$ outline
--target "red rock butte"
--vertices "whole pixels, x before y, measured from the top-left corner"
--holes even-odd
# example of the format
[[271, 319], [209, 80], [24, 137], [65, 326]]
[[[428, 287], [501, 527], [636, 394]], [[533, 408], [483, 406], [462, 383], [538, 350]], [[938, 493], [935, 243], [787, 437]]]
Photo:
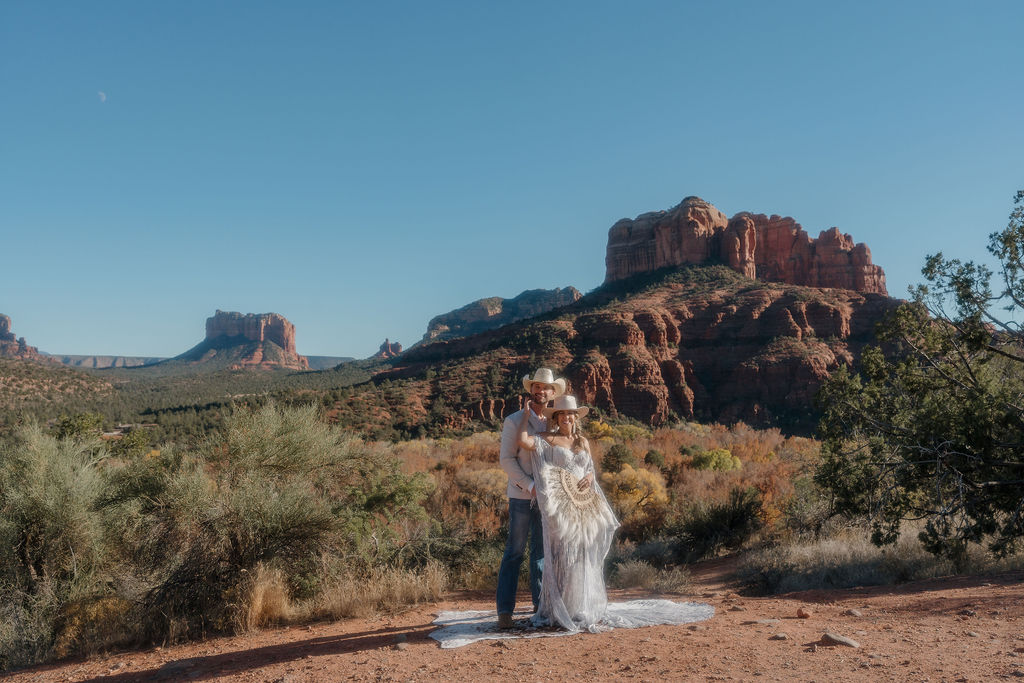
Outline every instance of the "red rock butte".
[[379, 350], [373, 357], [386, 359], [395, 357], [401, 354], [403, 349], [401, 344], [397, 342], [390, 342], [390, 340], [386, 338], [384, 342], [380, 345]]
[[[271, 364], [300, 369], [308, 369], [308, 360], [297, 353], [295, 339], [295, 326], [282, 316], [276, 313], [246, 314], [217, 310], [215, 315], [206, 320], [206, 339], [209, 343], [221, 337], [234, 338], [242, 337], [249, 341], [258, 343], [271, 342], [282, 349], [285, 357], [283, 362]], [[265, 362], [260, 353], [258, 357], [248, 359], [241, 365], [258, 365]]]
[[37, 361], [56, 362], [51, 357], [40, 354], [37, 348], [27, 344], [24, 337], [18, 338], [11, 332], [11, 320], [9, 316], [0, 313], [0, 358], [12, 358]]
[[843, 234], [835, 227], [823, 231], [814, 240], [793, 218], [741, 212], [729, 219], [713, 205], [697, 197], [688, 197], [671, 210], [641, 214], [634, 219], [621, 219], [610, 228], [606, 256], [606, 283], [665, 267], [719, 260], [749, 278], [811, 287], [832, 288], [887, 295], [884, 271], [872, 263], [870, 251], [864, 243], [855, 244], [850, 234]]

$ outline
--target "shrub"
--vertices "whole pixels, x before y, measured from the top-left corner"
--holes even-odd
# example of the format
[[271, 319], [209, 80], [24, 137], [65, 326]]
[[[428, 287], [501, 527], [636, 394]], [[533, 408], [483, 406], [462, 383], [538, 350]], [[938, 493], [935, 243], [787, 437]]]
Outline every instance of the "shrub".
[[98, 591], [108, 580], [108, 550], [111, 540], [102, 516], [94, 511], [94, 503], [104, 487], [99, 465], [105, 453], [97, 440], [78, 434], [59, 439], [45, 434], [38, 426], [30, 425], [19, 429], [0, 454], [0, 546], [6, 549], [0, 556], [0, 602], [6, 627], [0, 630], [0, 663], [5, 667], [31, 664], [48, 655], [54, 643], [58, 622], [68, 618], [67, 610]]
[[428, 489], [424, 475], [408, 476], [397, 472], [397, 465], [372, 448], [322, 422], [313, 407], [279, 409], [271, 404], [257, 411], [237, 414], [229, 421], [224, 438], [209, 445], [210, 474], [201, 461], [183, 465], [147, 511], [150, 537], [144, 546], [152, 568], [162, 577], [146, 600], [148, 623], [155, 627], [154, 637], [225, 630], [238, 621], [223, 596], [240, 592], [246, 576], [262, 564], [286, 570], [328, 549], [350, 559], [354, 572], [376, 564], [392, 536], [391, 523], [397, 519], [424, 515], [419, 503]]
[[634, 540], [645, 540], [661, 529], [664, 520], [668, 498], [663, 479], [660, 474], [643, 468], [635, 469], [630, 464], [624, 464], [619, 472], [604, 472], [601, 476], [602, 487], [623, 524], [619, 536]]
[[738, 470], [742, 468], [742, 464], [738, 457], [734, 456], [728, 449], [720, 448], [700, 452], [693, 456], [691, 466], [697, 469], [702, 470], [727, 471]]
[[654, 449], [649, 449], [644, 457], [644, 464], [661, 469], [665, 467], [665, 456], [661, 451]]
[[696, 504], [676, 526], [675, 535], [682, 550], [692, 561], [715, 555], [722, 550], [733, 550], [739, 548], [761, 528], [763, 523], [760, 514], [762, 498], [756, 489], [735, 487], [731, 490], [727, 500], [721, 503]]
[[637, 463], [635, 458], [630, 450], [627, 446], [620, 444], [615, 444], [606, 452], [601, 462], [602, 470], [606, 473], [617, 473], [625, 466], [636, 467]]

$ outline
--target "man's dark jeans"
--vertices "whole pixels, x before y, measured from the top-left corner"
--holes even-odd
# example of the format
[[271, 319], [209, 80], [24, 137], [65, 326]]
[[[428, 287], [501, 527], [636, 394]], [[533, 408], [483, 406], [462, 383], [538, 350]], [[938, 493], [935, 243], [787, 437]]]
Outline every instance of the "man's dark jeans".
[[505, 550], [499, 570], [496, 599], [498, 614], [511, 614], [514, 610], [519, 574], [528, 536], [530, 543], [530, 585], [534, 610], [536, 611], [539, 602], [543, 561], [543, 542], [541, 516], [538, 507], [531, 504], [531, 500], [509, 498], [509, 532]]

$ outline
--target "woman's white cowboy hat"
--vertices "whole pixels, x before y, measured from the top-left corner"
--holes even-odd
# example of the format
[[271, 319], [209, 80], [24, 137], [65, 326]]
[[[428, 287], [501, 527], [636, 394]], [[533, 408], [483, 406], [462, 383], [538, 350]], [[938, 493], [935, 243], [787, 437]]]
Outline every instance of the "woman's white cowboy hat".
[[577, 402], [575, 396], [571, 395], [565, 395], [555, 398], [553, 407], [547, 408], [543, 411], [546, 417], [550, 419], [554, 413], [561, 411], [569, 411], [576, 412], [579, 418], [583, 418], [589, 413], [590, 409], [588, 406], [577, 406]]
[[566, 390], [566, 381], [562, 378], [555, 378], [552, 370], [545, 368], [539, 368], [531, 379], [530, 375], [523, 376], [523, 385], [527, 392], [531, 392], [533, 383], [541, 383], [551, 385], [555, 387], [555, 398], [562, 396]]

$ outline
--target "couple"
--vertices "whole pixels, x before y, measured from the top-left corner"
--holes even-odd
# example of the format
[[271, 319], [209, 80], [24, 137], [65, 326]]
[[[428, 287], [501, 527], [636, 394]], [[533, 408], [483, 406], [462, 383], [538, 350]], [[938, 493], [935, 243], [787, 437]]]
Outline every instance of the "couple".
[[509, 534], [499, 573], [496, 599], [499, 629], [511, 628], [519, 573], [528, 535], [530, 539], [530, 584], [535, 614], [531, 620], [534, 626], [560, 626], [570, 631], [597, 631], [611, 625], [607, 619], [607, 601], [602, 567], [618, 522], [595, 480], [595, 471], [587, 440], [582, 434], [581, 420], [590, 409], [578, 406], [574, 396], [565, 395], [566, 381], [545, 367], [522, 379], [530, 397], [524, 409], [510, 415], [504, 422], [500, 448], [500, 464], [509, 477]]

